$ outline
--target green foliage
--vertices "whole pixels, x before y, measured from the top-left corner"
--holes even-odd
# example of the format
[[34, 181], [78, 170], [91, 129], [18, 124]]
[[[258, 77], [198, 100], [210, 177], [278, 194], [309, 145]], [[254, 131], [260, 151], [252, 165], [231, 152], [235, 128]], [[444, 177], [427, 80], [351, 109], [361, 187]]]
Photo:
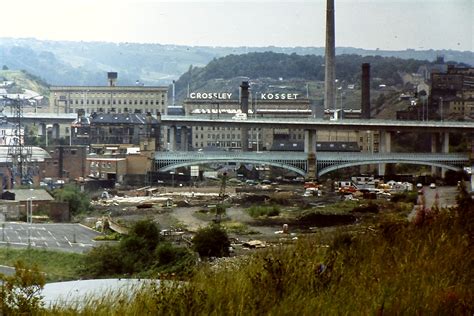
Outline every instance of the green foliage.
[[0, 265], [13, 266], [17, 261], [21, 261], [30, 266], [38, 266], [38, 268], [46, 274], [47, 281], [60, 281], [76, 279], [79, 277], [79, 271], [83, 264], [83, 260], [84, 256], [81, 254], [32, 248], [30, 249], [18, 249], [7, 247], [0, 247]]
[[40, 272], [37, 266], [27, 267], [23, 262], [19, 261], [15, 263], [15, 274], [12, 276], [7, 276], [0, 274], [0, 297], [1, 305], [0, 314], [5, 315], [17, 314], [20, 315], [29, 315], [40, 312], [42, 305], [40, 293], [45, 284], [45, 278]]
[[218, 225], [212, 225], [199, 229], [193, 239], [193, 249], [198, 252], [200, 256], [205, 257], [219, 257], [228, 256], [229, 254], [230, 241], [226, 232], [223, 228]]
[[193, 260], [189, 252], [185, 249], [179, 249], [174, 247], [170, 244], [161, 244], [160, 232], [158, 227], [153, 221], [145, 220], [134, 224], [130, 230], [129, 235], [122, 237], [117, 245], [102, 245], [94, 248], [85, 256], [85, 265], [82, 272], [85, 277], [99, 277], [123, 275], [143, 274], [161, 271], [163, 270], [175, 272], [184, 272]]
[[458, 221], [460, 228], [468, 234], [471, 239], [471, 241], [474, 240], [474, 204], [473, 197], [468, 193], [466, 185], [464, 181], [460, 181], [458, 188], [458, 194], [456, 198], [457, 202], [457, 207], [456, 211], [458, 216]]
[[186, 272], [193, 264], [195, 259], [192, 253], [188, 249], [180, 247], [176, 247], [171, 244], [166, 242], [167, 243], [162, 243], [156, 248], [155, 252], [156, 264], [153, 270], [162, 273], [179, 273]]
[[260, 217], [269, 217], [278, 216], [280, 213], [280, 207], [277, 205], [263, 206], [257, 205], [255, 205], [245, 210], [249, 213], [249, 215], [255, 218]]
[[294, 245], [282, 247], [272, 247], [245, 257], [236, 257], [230, 262], [220, 262], [218, 266], [204, 267], [185, 282], [167, 286], [146, 288], [135, 295], [133, 300], [117, 300], [115, 296], [108, 298], [109, 305], [99, 305], [102, 299], [90, 303], [84, 307], [88, 315], [114, 314], [131, 315], [151, 314], [158, 315], [179, 315], [183, 314], [202, 315], [320, 315], [471, 315], [474, 310], [474, 295], [471, 282], [474, 278], [474, 257], [466, 255], [472, 252], [472, 244], [467, 233], [459, 229], [457, 215], [449, 212], [440, 212], [433, 220], [419, 227], [406, 221], [384, 221], [381, 225], [368, 228], [358, 227], [356, 231], [339, 231], [300, 238]]
[[416, 191], [412, 192], [408, 192], [393, 194], [390, 200], [391, 201], [397, 203], [395, 202], [400, 202], [411, 203], [416, 204], [417, 202], [418, 196], [418, 192]]
[[90, 210], [90, 199], [86, 194], [82, 192], [76, 187], [72, 185], [67, 185], [62, 188], [54, 190], [53, 195], [56, 200], [63, 202], [69, 202], [69, 209], [72, 215], [76, 215], [82, 212], [86, 212]]
[[379, 212], [379, 208], [377, 204], [372, 203], [368, 203], [370, 204], [360, 205], [355, 207], [352, 211], [352, 212], [361, 213], [377, 213]]
[[99, 235], [95, 237], [94, 236], [94, 240], [99, 241], [117, 241], [121, 239], [122, 237], [122, 235], [120, 233], [114, 232], [113, 233], [105, 235]]

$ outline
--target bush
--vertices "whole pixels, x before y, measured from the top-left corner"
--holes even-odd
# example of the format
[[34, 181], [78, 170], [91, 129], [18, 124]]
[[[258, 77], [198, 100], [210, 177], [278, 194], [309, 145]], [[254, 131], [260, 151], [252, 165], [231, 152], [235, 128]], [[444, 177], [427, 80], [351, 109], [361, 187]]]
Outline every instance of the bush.
[[280, 210], [279, 206], [275, 205], [271, 205], [273, 206], [253, 206], [247, 209], [247, 213], [248, 212], [250, 216], [255, 217], [253, 218], [264, 216], [268, 217], [277, 216], [280, 214]]
[[74, 186], [70, 185], [66, 185], [65, 187], [60, 189], [56, 189], [53, 193], [54, 199], [64, 202], [68, 202], [71, 215], [76, 215], [82, 212], [90, 211], [90, 200], [87, 195]]
[[401, 193], [395, 194], [391, 197], [390, 201], [393, 202], [400, 202], [411, 203], [416, 204], [417, 202], [418, 196], [418, 192], [404, 192], [406, 193]]
[[219, 257], [228, 256], [229, 254], [230, 241], [226, 232], [218, 225], [212, 225], [199, 229], [193, 239], [193, 249], [198, 252], [200, 256], [205, 257]]
[[355, 207], [352, 211], [352, 212], [359, 213], [377, 213], [379, 212], [378, 205], [376, 204], [370, 203], [366, 205], [362, 205]]
[[45, 278], [39, 271], [37, 265], [30, 268], [26, 266], [21, 261], [15, 262], [15, 274], [12, 276], [5, 276], [0, 273], [0, 315], [30, 315], [40, 312], [42, 305], [40, 293], [45, 284]]
[[162, 243], [156, 248], [155, 253], [155, 257], [157, 262], [155, 268], [156, 271], [170, 273], [175, 273], [186, 272], [193, 263], [194, 261], [194, 256], [188, 249], [180, 247], [176, 247], [169, 243]]

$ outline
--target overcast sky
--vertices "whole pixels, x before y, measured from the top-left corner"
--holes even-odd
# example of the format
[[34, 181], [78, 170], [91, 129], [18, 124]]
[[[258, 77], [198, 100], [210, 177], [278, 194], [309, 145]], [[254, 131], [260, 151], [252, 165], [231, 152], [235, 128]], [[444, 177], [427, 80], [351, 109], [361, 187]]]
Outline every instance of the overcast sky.
[[[119, 0], [11, 0], [0, 3], [1, 19], [0, 37], [30, 37], [53, 40], [128, 42], [213, 46], [324, 46], [325, 0], [267, 0], [239, 1], [234, 0], [204, 1]], [[336, 46], [350, 46], [368, 49], [401, 50], [408, 48], [419, 49], [437, 49], [474, 50], [474, 0], [336, 0]]]

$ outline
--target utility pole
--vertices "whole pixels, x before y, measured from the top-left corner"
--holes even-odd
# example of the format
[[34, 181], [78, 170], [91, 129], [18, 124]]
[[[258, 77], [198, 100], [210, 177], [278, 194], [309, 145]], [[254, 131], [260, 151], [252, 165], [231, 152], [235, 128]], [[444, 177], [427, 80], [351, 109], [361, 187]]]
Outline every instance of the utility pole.
[[31, 170], [32, 146], [24, 146], [24, 139], [26, 135], [24, 128], [22, 128], [23, 108], [23, 103], [24, 99], [20, 99], [19, 94], [16, 99], [3, 97], [11, 108], [12, 113], [14, 114], [12, 118], [15, 127], [9, 141], [8, 147], [7, 160], [8, 161], [12, 178], [12, 185], [16, 182], [18, 176], [20, 184], [29, 184], [31, 181], [31, 176], [30, 172]]

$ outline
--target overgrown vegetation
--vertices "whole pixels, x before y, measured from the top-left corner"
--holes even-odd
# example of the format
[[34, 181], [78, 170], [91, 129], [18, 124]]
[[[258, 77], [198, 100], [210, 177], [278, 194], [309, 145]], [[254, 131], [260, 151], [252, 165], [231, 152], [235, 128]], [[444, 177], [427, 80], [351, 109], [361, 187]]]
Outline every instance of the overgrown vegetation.
[[86, 255], [83, 275], [89, 277], [96, 277], [134, 275], [153, 276], [160, 272], [170, 272], [185, 273], [187, 268], [192, 265], [194, 255], [185, 248], [180, 248], [163, 242], [160, 236], [160, 231], [158, 226], [154, 223], [145, 219], [134, 224], [130, 230], [128, 236], [123, 236], [117, 244], [111, 245], [103, 245], [94, 248]]
[[28, 315], [37, 314], [42, 308], [40, 293], [45, 284], [45, 278], [40, 272], [37, 266], [28, 267], [23, 262], [19, 261], [15, 263], [15, 274], [11, 276], [7, 276], [0, 274], [0, 315]]
[[474, 312], [474, 259], [472, 255], [474, 244], [474, 205], [470, 196], [465, 191], [458, 194], [458, 208], [447, 210], [420, 210], [413, 223], [403, 220], [386, 217], [378, 225], [365, 228], [359, 226], [353, 230], [339, 231], [332, 235], [324, 234], [302, 238], [293, 246], [273, 247], [249, 257], [238, 257], [233, 262], [201, 269], [190, 278], [188, 282], [139, 291], [132, 301], [111, 296], [103, 300], [89, 303], [82, 312], [96, 315], [111, 314], [184, 314], [203, 315], [207, 314], [226, 315], [285, 314], [308, 315], [320, 314], [365, 315], [470, 315]]
[[254, 205], [249, 208], [245, 209], [249, 214], [251, 216], [255, 218], [260, 217], [269, 217], [278, 216], [280, 213], [280, 207], [277, 205], [268, 205], [270, 206], [262, 205]]
[[219, 257], [228, 256], [229, 254], [230, 241], [226, 232], [220, 225], [214, 224], [209, 225], [209, 226], [199, 229], [193, 239], [193, 249], [198, 252], [200, 256], [205, 257]]
[[0, 265], [14, 266], [16, 262], [21, 261], [28, 266], [37, 266], [39, 270], [45, 273], [45, 277], [48, 282], [61, 281], [77, 279], [80, 277], [79, 272], [83, 265], [83, 255], [81, 254], [47, 250], [33, 249], [35, 248], [25, 249], [18, 249], [7, 247], [0, 247]]
[[67, 185], [62, 188], [54, 190], [53, 195], [55, 199], [63, 202], [68, 202], [71, 215], [76, 215], [82, 212], [86, 212], [90, 210], [91, 206], [89, 197], [85, 193], [80, 191], [76, 186], [72, 185]]

